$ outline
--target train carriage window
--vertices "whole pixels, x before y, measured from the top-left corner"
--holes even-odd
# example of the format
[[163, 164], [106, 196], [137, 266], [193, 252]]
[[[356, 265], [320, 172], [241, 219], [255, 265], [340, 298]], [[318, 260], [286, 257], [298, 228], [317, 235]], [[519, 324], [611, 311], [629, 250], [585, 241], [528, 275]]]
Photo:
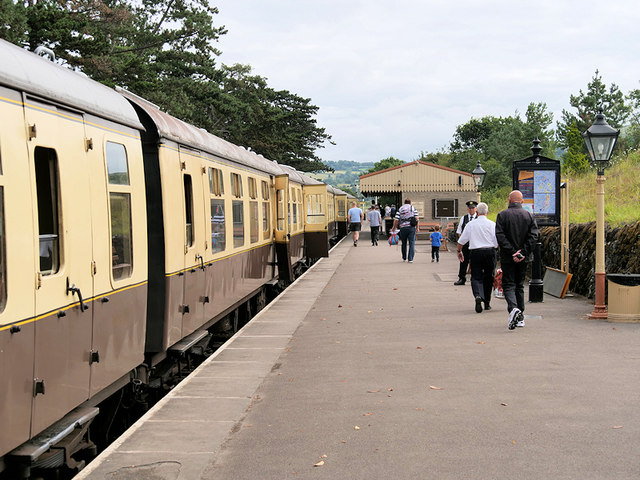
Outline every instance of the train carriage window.
[[232, 194], [234, 197], [239, 198], [243, 196], [242, 179], [242, 178], [239, 174], [231, 173], [231, 182]]
[[56, 274], [60, 267], [60, 258], [59, 251], [60, 247], [58, 203], [58, 165], [56, 153], [53, 149], [41, 147], [35, 147], [34, 154], [35, 171], [38, 211], [38, 225], [40, 268], [40, 272], [44, 275]]
[[184, 175], [184, 187], [185, 209], [186, 244], [188, 247], [192, 247], [194, 243], [193, 220], [193, 199], [192, 180], [190, 175]]
[[211, 241], [213, 253], [224, 251], [226, 247], [225, 211], [224, 200], [211, 199]]
[[131, 277], [133, 266], [132, 232], [131, 215], [131, 199], [130, 194], [111, 192], [110, 197], [111, 223], [112, 247], [112, 271], [114, 280]]
[[223, 174], [221, 170], [216, 168], [209, 168], [209, 177], [210, 193], [213, 195], [220, 196], [224, 194]]
[[345, 209], [346, 204], [346, 200], [344, 199], [339, 199], [337, 203], [338, 209], [338, 216], [340, 217], [344, 217], [346, 214], [346, 207]]
[[324, 223], [324, 213], [322, 203], [323, 194], [307, 194], [307, 224], [320, 224]]
[[248, 180], [249, 191], [249, 195], [251, 199], [256, 199], [257, 197], [257, 184], [255, 178], [249, 177]]
[[263, 222], [263, 234], [265, 239], [269, 237], [270, 223], [270, 207], [269, 202], [263, 202], [262, 204]]
[[298, 224], [298, 216], [297, 212], [298, 212], [297, 204], [295, 203], [292, 205], [293, 209], [293, 223], [296, 227]]
[[266, 181], [262, 181], [261, 183], [262, 187], [262, 198], [265, 200], [269, 200], [270, 196], [269, 193], [269, 186], [267, 182]]
[[234, 247], [240, 247], [244, 245], [244, 202], [234, 200], [232, 203], [233, 229], [233, 235]]
[[116, 185], [130, 185], [126, 151], [124, 145], [111, 142], [106, 142], [106, 152], [108, 176], [109, 184]]
[[7, 298], [6, 269], [6, 253], [5, 249], [6, 239], [4, 217], [4, 187], [0, 186], [0, 313], [5, 309]]
[[284, 224], [285, 216], [285, 190], [279, 189], [276, 193], [276, 202], [277, 228], [279, 231], [283, 231], [285, 227], [285, 222]]
[[251, 201], [250, 204], [250, 242], [254, 243], [258, 241], [258, 233], [259, 217], [258, 219], [259, 209], [258, 202]]

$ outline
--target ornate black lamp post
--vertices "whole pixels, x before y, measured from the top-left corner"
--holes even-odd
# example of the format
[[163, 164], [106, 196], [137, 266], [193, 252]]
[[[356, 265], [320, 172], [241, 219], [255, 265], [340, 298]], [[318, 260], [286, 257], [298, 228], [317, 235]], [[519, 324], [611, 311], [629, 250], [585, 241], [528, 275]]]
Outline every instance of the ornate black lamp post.
[[479, 159], [475, 168], [472, 172], [473, 181], [476, 188], [477, 194], [477, 198], [478, 204], [481, 200], [481, 195], [480, 191], [485, 179], [486, 171], [482, 168]]
[[590, 156], [591, 163], [597, 170], [597, 195], [596, 240], [595, 291], [595, 302], [594, 309], [590, 316], [591, 318], [604, 319], [608, 318], [608, 313], [605, 301], [605, 222], [604, 183], [606, 179], [603, 171], [609, 166], [611, 155], [620, 132], [607, 124], [601, 107], [594, 123], [583, 135], [584, 140]]

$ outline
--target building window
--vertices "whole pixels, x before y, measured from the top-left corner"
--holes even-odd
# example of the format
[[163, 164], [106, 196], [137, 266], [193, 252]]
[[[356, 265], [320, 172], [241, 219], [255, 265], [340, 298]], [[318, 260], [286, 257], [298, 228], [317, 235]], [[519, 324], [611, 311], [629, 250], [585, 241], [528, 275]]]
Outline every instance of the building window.
[[224, 200], [216, 199], [211, 199], [211, 236], [212, 252], [214, 253], [224, 251], [226, 247], [225, 207]]
[[244, 211], [243, 213], [244, 205], [244, 201], [235, 201], [235, 199], [232, 203], [233, 229], [233, 235], [234, 247], [242, 247], [244, 244]]
[[433, 199], [432, 209], [433, 211], [433, 218], [448, 218], [457, 217], [457, 204], [456, 200]]
[[216, 168], [209, 168], [209, 178], [210, 192], [212, 195], [219, 196], [223, 195], [224, 193], [223, 175], [221, 170]]
[[40, 268], [40, 272], [44, 275], [56, 274], [60, 267], [60, 260], [59, 215], [58, 172], [57, 157], [54, 150], [42, 147], [36, 147], [34, 151], [36, 185], [38, 209], [38, 225]]

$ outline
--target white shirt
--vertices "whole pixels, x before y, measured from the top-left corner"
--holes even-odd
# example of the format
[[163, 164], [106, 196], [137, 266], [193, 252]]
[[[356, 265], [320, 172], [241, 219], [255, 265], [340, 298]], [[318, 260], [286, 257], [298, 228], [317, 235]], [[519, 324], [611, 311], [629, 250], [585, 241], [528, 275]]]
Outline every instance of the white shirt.
[[467, 213], [468, 214], [466, 214], [460, 218], [456, 232], [460, 236], [462, 232], [462, 228], [465, 217], [469, 216], [470, 218], [468, 223], [467, 224], [471, 223], [471, 220], [475, 220], [477, 217], [477, 213], [473, 215], [471, 215]]
[[468, 242], [470, 250], [485, 248], [497, 248], [498, 245], [495, 233], [496, 223], [486, 218], [486, 215], [478, 215], [476, 219], [468, 223], [458, 241], [461, 246]]

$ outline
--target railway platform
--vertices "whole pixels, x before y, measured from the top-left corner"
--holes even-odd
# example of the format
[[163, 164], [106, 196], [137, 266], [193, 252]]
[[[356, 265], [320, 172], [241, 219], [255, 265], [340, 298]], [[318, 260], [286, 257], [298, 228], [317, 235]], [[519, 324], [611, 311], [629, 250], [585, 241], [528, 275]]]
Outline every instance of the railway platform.
[[347, 237], [214, 354], [84, 470], [75, 479], [143, 480], [148, 479], [228, 480], [339, 479], [628, 479], [640, 477], [640, 413], [640, 324], [611, 323], [587, 319], [593, 304], [579, 296], [560, 299], [545, 295], [543, 303], [527, 303], [524, 328], [508, 331], [505, 301], [494, 297], [491, 310], [476, 314], [470, 286], [454, 286], [458, 267], [455, 248], [441, 254], [439, 263], [431, 263], [429, 243], [419, 240], [414, 263], [401, 262], [400, 249], [382, 242], [374, 248], [363, 231], [358, 248]]

